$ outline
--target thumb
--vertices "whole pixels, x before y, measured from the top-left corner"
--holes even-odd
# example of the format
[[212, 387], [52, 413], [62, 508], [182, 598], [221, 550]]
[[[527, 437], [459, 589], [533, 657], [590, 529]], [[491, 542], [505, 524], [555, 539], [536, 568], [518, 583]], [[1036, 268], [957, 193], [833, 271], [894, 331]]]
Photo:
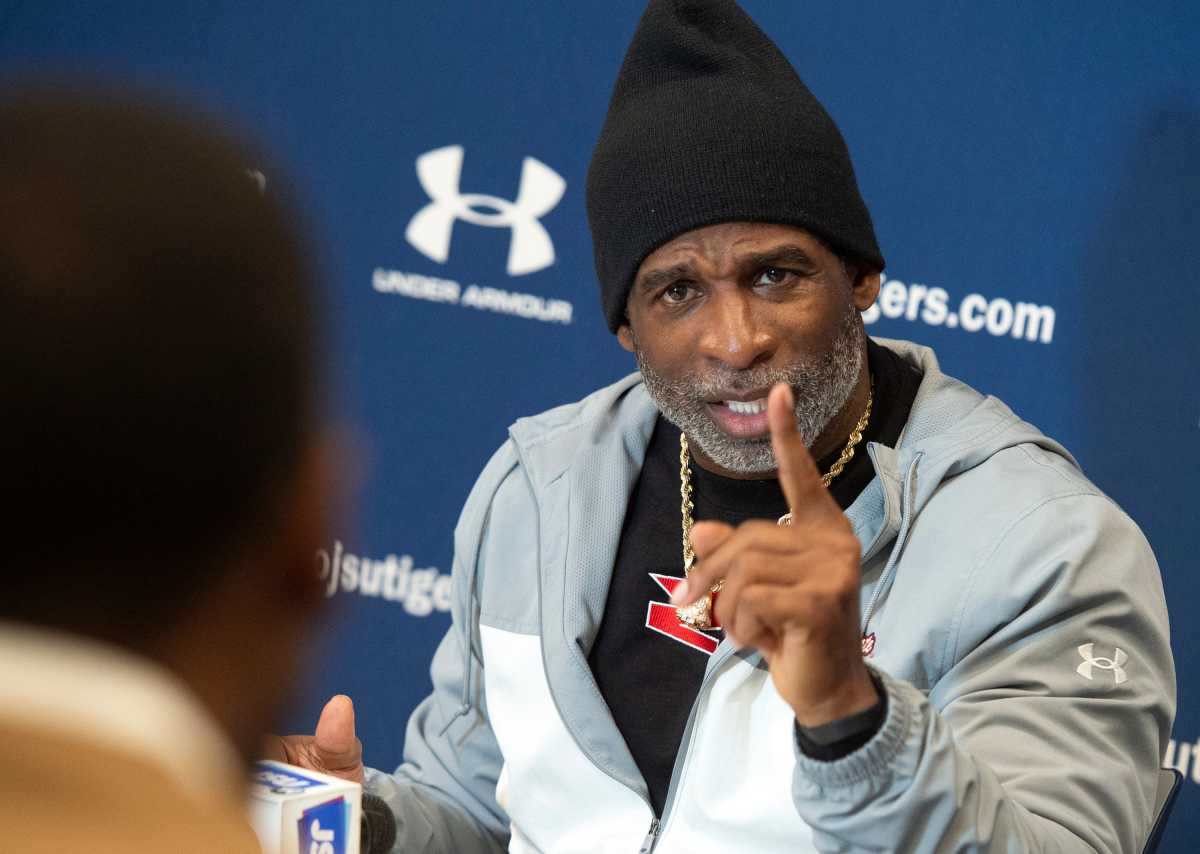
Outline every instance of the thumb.
[[714, 521], [696, 522], [692, 529], [690, 538], [694, 552], [698, 558], [703, 558], [709, 555], [733, 535], [735, 530], [733, 526], [722, 522]]
[[683, 581], [675, 586], [670, 598], [671, 603], [677, 606], [689, 603], [697, 599], [716, 582], [716, 578], [710, 578], [703, 558], [711, 554], [734, 534], [735, 529], [726, 523], [711, 521], [697, 522], [692, 529], [690, 537], [693, 549], [698, 561]]
[[353, 703], [347, 695], [336, 695], [329, 700], [324, 707], [318, 720], [315, 732], [314, 746], [326, 766], [332, 769], [341, 767], [358, 761], [359, 746], [355, 731], [355, 717]]

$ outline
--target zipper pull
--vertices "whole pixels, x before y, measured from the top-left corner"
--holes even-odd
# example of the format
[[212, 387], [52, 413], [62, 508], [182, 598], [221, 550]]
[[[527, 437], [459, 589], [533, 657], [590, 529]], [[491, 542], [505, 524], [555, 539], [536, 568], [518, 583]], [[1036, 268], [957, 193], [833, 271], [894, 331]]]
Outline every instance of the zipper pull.
[[656, 818], [652, 820], [648, 833], [639, 849], [638, 854], [649, 854], [654, 847], [660, 826], [660, 821]]

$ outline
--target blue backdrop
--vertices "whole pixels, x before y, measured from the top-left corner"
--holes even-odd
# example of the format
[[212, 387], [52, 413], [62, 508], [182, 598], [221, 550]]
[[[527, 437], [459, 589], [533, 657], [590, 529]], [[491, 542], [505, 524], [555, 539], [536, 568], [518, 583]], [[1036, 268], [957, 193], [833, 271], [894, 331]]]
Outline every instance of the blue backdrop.
[[[163, 86], [255, 133], [284, 169], [260, 165], [268, 187], [293, 175], [319, 244], [331, 319], [326, 349], [336, 390], [335, 415], [361, 433], [365, 477], [355, 525], [338, 531], [319, 558], [338, 606], [291, 725], [309, 729], [324, 698], [334, 691], [354, 696], [369, 763], [386, 768], [399, 760], [406, 715], [428, 689], [427, 660], [445, 627], [452, 525], [474, 478], [515, 417], [575, 399], [633, 369], [601, 321], [584, 212], [584, 175], [617, 69], [641, 11], [641, 0], [411, 3], [241, 2], [99, 3], [0, 2], [0, 73], [63, 72]], [[1191, 2], [961, 4], [928, 0], [899, 4], [820, 0], [802, 4], [746, 0], [746, 8], [778, 43], [842, 127], [890, 267], [870, 331], [933, 345], [946, 370], [1001, 398], [1074, 451], [1093, 480], [1116, 498], [1145, 530], [1160, 560], [1170, 604], [1180, 690], [1175, 738], [1166, 757], [1189, 777], [1165, 848], [1186, 851], [1200, 829], [1200, 668], [1190, 657], [1198, 631], [1189, 618], [1200, 600], [1191, 547], [1198, 516], [1192, 490], [1199, 480], [1198, 299], [1191, 272], [1200, 268], [1200, 52], [1200, 6]], [[511, 228], [488, 226], [514, 219], [542, 224], [554, 262], [510, 276]], [[438, 222], [408, 230], [417, 212], [456, 193], [494, 197], [474, 207], [477, 223], [456, 222], [447, 248]], [[532, 267], [548, 260], [536, 225], [525, 227], [517, 255]], [[454, 145], [462, 156], [443, 153], [421, 183], [416, 159]], [[556, 202], [554, 174], [566, 184]]]

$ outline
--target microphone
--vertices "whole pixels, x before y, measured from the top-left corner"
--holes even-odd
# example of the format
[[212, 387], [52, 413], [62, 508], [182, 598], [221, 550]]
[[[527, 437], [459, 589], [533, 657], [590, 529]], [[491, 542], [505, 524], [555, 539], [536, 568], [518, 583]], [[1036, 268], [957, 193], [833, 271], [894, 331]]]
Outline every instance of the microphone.
[[397, 829], [395, 816], [388, 804], [380, 797], [363, 792], [361, 800], [362, 817], [361, 822], [360, 847], [361, 854], [388, 854], [396, 842]]
[[[266, 854], [376, 854], [387, 849], [360, 849], [360, 833], [363, 828], [361, 785], [277, 761], [263, 760], [256, 763], [252, 777], [248, 818]], [[386, 827], [380, 819], [373, 819], [371, 825], [372, 838], [383, 835]], [[380, 799], [376, 799], [391, 818], [391, 813]], [[395, 828], [393, 817], [392, 838], [394, 842]]]

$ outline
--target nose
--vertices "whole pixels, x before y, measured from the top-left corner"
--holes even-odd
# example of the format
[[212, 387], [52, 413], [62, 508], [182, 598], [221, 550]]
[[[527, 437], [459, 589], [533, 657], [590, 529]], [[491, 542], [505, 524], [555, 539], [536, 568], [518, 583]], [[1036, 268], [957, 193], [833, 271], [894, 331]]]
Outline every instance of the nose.
[[740, 288], [718, 289], [705, 307], [703, 316], [704, 326], [699, 339], [699, 350], [704, 357], [719, 362], [732, 370], [744, 370], [769, 360], [774, 354], [778, 342], [770, 324], [765, 323], [750, 294]]

